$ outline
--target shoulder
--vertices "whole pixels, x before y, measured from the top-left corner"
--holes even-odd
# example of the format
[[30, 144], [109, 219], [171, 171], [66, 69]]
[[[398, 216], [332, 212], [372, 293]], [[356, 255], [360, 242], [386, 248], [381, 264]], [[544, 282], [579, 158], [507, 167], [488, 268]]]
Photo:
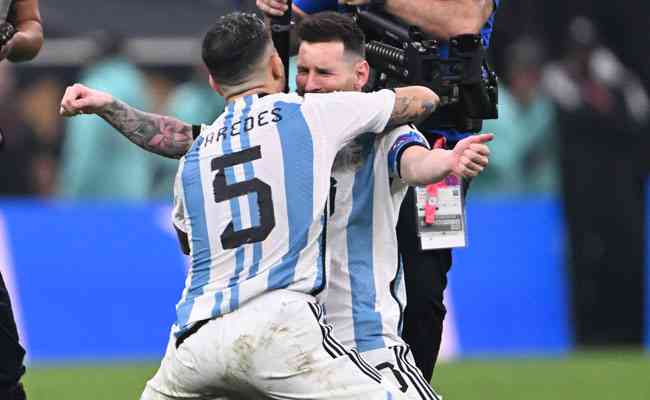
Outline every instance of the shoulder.
[[392, 129], [386, 132], [381, 138], [381, 140], [385, 141], [388, 146], [410, 143], [419, 143], [424, 145], [428, 147], [428, 142], [424, 136], [415, 126], [411, 125], [403, 125]]

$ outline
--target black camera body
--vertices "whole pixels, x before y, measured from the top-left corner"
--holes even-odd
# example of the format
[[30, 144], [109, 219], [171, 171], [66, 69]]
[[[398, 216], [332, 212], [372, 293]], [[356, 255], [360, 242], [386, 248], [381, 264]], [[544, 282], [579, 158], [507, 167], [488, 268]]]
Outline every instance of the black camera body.
[[412, 27], [406, 27], [393, 21], [390, 16], [358, 8], [352, 13], [357, 23], [364, 32], [367, 38], [366, 57], [374, 71], [373, 90], [382, 88], [409, 85], [421, 85], [431, 88], [441, 98], [441, 104], [434, 114], [419, 126], [424, 129], [471, 131], [476, 132], [481, 131], [483, 119], [497, 119], [498, 87], [498, 79], [487, 63], [485, 50], [482, 44], [480, 35], [469, 34], [452, 37], [448, 44], [448, 55], [442, 56], [440, 42], [426, 39], [419, 29]]
[[16, 31], [15, 27], [10, 23], [8, 22], [3, 22], [5, 23], [0, 23], [0, 47], [2, 47], [15, 35]]

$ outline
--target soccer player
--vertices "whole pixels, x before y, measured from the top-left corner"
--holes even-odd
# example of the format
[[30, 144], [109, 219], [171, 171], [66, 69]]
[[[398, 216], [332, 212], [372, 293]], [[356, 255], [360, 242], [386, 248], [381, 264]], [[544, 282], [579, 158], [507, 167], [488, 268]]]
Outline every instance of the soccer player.
[[[440, 348], [444, 319], [446, 312], [443, 297], [447, 282], [447, 275], [452, 263], [452, 249], [420, 250], [416, 225], [415, 194], [413, 189], [409, 189], [400, 211], [400, 216], [397, 228], [400, 251], [404, 265], [407, 297], [409, 305], [405, 311], [403, 337], [411, 347], [416, 362], [427, 380], [431, 379]], [[416, 26], [432, 38], [440, 41], [440, 50], [443, 57], [448, 55], [450, 38], [462, 34], [480, 34], [482, 46], [488, 48], [499, 0], [293, 0], [294, 15], [301, 16], [305, 14], [339, 9], [345, 11], [347, 6], [368, 6], [375, 10], [380, 10], [410, 25]], [[461, 140], [467, 137], [472, 133], [450, 129], [423, 129], [423, 133], [431, 145], [444, 138], [446, 148], [451, 149]], [[280, 16], [287, 10], [287, 0], [256, 0], [257, 5], [266, 15]], [[470, 179], [463, 179], [463, 189], [468, 189]]]
[[[405, 125], [375, 139], [372, 134], [365, 135], [342, 150], [337, 156], [333, 173], [335, 186], [331, 193], [331, 212], [327, 226], [327, 240], [331, 265], [327, 275], [329, 283], [324, 300], [329, 322], [333, 323], [335, 335], [348, 347], [355, 347], [411, 398], [420, 399], [435, 399], [435, 395], [412, 362], [408, 347], [398, 336], [404, 303], [402, 273], [398, 268], [397, 243], [395, 232], [396, 216], [408, 184], [424, 184], [439, 180], [452, 171], [462, 176], [475, 176], [487, 162], [488, 149], [479, 143], [490, 138], [486, 135], [467, 140], [456, 147], [455, 152], [442, 150], [429, 151], [423, 137], [411, 127]], [[298, 31], [301, 41], [297, 81], [299, 92], [330, 92], [338, 90], [358, 91], [367, 83], [369, 68], [363, 57], [364, 37], [349, 17], [334, 13], [316, 14], [304, 22]], [[476, 165], [465, 164], [475, 158]]]
[[[409, 185], [421, 185], [439, 181], [450, 173], [465, 177], [475, 176], [487, 165], [489, 149], [482, 143], [490, 139], [491, 135], [479, 135], [459, 142], [453, 150], [429, 149], [425, 138], [413, 126], [402, 126], [389, 131], [383, 136], [363, 135], [340, 151], [334, 164], [332, 197], [333, 211], [327, 225], [327, 239], [331, 262], [328, 287], [324, 299], [328, 322], [333, 324], [335, 335], [347, 346], [356, 348], [362, 356], [396, 384], [411, 399], [434, 399], [438, 398], [413, 362], [409, 347], [400, 336], [405, 304], [403, 270], [399, 262], [396, 228], [400, 207]], [[296, 82], [299, 94], [341, 90], [360, 91], [368, 81], [369, 67], [364, 58], [364, 35], [350, 17], [334, 12], [324, 12], [305, 17], [298, 29], [299, 47]]]
[[187, 153], [178, 143], [187, 140], [191, 127], [177, 120], [140, 112], [120, 103], [101, 96], [84, 96], [88, 89], [78, 86], [68, 88], [61, 105], [62, 115], [96, 112], [144, 148], [164, 148], [168, 155], [181, 156], [176, 188], [181, 218], [176, 218], [176, 227], [188, 237], [192, 262], [166, 353], [158, 372], [147, 384], [141, 399], [220, 398], [403, 399], [401, 392], [388, 383], [354, 351], [347, 350], [331, 334], [331, 326], [324, 323], [324, 312], [314, 296], [325, 287], [324, 219], [334, 156], [344, 145], [364, 132], [381, 132], [386, 128], [428, 116], [438, 103], [437, 95], [424, 87], [414, 87], [368, 94], [356, 93], [313, 94], [304, 97], [278, 93], [284, 88], [284, 69], [262, 20], [251, 14], [234, 13], [220, 18], [203, 39], [203, 58], [210, 72], [210, 85], [227, 99], [226, 111], [210, 126], [202, 130]]
[[[11, 400], [24, 400], [26, 396], [20, 380], [25, 372], [23, 362], [25, 351], [20, 343], [8, 291], [0, 274], [0, 399]], [[34, 58], [40, 50], [43, 42], [43, 34], [39, 9], [38, 0], [15, 0], [8, 16], [8, 22], [14, 26], [16, 31], [13, 37], [4, 45], [0, 47], [0, 62], [6, 59], [12, 62], [19, 62], [28, 61]], [[3, 144], [4, 140], [0, 129], [0, 150]]]

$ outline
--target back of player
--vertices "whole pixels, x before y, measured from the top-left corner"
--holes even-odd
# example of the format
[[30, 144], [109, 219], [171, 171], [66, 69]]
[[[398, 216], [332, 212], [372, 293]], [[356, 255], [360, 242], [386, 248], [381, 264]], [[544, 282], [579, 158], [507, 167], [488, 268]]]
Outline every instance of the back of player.
[[313, 295], [321, 291], [324, 285], [323, 222], [333, 160], [337, 150], [352, 135], [336, 133], [359, 130], [348, 124], [352, 119], [344, 117], [325, 123], [325, 117], [349, 100], [361, 95], [368, 106], [354, 124], [376, 130], [387, 123], [394, 94], [386, 90], [375, 94], [342, 93], [326, 95], [308, 95], [306, 100], [296, 95], [244, 96], [228, 104], [225, 113], [211, 126], [204, 129], [180, 164], [176, 185], [178, 206], [174, 224], [188, 235], [191, 249], [192, 263], [182, 298], [177, 307], [178, 337], [196, 322], [224, 315], [237, 309], [248, 301], [272, 290], [283, 289]]
[[[188, 235], [192, 262], [182, 297], [177, 306], [177, 318], [164, 360], [156, 376], [148, 382], [143, 399], [188, 398], [202, 392], [214, 397], [293, 398], [302, 396], [327, 399], [371, 399], [400, 398], [399, 390], [382, 381], [380, 374], [359, 357], [356, 351], [349, 351], [334, 338], [314, 297], [325, 286], [323, 224], [332, 166], [336, 153], [348, 140], [364, 131], [380, 132], [388, 121], [395, 95], [388, 90], [373, 94], [343, 93], [302, 97], [294, 95], [245, 96], [229, 103], [224, 114], [202, 132], [180, 163], [176, 186], [175, 226]], [[333, 120], [334, 115], [359, 102], [367, 106], [353, 115]]]
[[216, 317], [233, 311], [251, 299], [272, 289], [288, 289], [307, 294], [320, 291], [323, 286], [321, 251], [322, 228], [320, 219], [323, 185], [314, 166], [327, 164], [314, 149], [314, 139], [300, 111], [300, 101], [292, 96], [273, 95], [260, 99], [258, 95], [250, 95], [229, 103], [224, 114], [211, 126], [204, 129], [180, 164], [177, 181], [177, 201], [185, 206], [175, 224], [187, 233], [191, 248], [192, 266], [183, 296], [177, 307], [179, 332], [183, 331], [194, 322]]

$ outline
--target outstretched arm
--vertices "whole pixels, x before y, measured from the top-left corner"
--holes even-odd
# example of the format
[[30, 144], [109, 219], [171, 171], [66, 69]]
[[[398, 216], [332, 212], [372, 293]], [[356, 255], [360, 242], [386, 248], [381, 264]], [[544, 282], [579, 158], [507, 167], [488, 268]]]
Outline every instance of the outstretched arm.
[[430, 150], [420, 146], [413, 146], [405, 149], [401, 157], [401, 168], [400, 175], [409, 185], [423, 185], [437, 182], [452, 173], [461, 177], [475, 177], [487, 166], [490, 152], [486, 143], [492, 140], [493, 134], [482, 134], [469, 137], [458, 142], [453, 150], [436, 149]]
[[132, 142], [146, 150], [170, 158], [181, 158], [189, 149], [193, 141], [193, 134], [191, 125], [174, 118], [140, 111], [120, 101], [113, 98], [110, 94], [89, 88], [80, 84], [76, 84], [67, 88], [61, 103], [60, 114], [68, 117], [83, 114], [97, 114]]

